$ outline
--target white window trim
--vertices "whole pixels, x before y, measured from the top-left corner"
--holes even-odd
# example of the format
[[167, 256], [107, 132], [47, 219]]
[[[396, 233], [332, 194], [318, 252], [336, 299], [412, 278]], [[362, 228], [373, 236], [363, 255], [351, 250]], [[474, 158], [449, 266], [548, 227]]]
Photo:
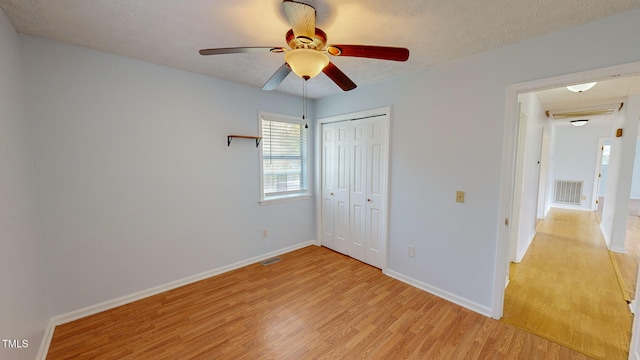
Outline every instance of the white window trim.
[[[306, 181], [307, 185], [307, 190], [294, 194], [265, 197], [264, 192], [264, 178], [263, 155], [263, 149], [261, 148], [259, 152], [259, 164], [260, 168], [259, 175], [260, 179], [259, 198], [259, 203], [263, 205], [303, 200], [308, 199], [312, 197], [311, 192], [312, 187], [310, 174], [311, 170], [310, 162], [312, 158], [309, 153], [311, 138], [309, 128], [307, 130], [307, 139], [306, 143], [307, 151], [307, 170], [306, 168], [307, 177]], [[263, 119], [285, 122], [288, 122], [303, 125], [307, 123], [306, 121], [296, 117], [260, 111], [258, 118], [259, 136], [263, 137], [262, 124]]]

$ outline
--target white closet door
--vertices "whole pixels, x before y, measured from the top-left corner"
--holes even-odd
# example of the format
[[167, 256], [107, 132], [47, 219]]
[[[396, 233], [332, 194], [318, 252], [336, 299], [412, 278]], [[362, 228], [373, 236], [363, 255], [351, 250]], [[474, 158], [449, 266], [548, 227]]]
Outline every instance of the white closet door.
[[388, 117], [375, 117], [366, 119], [338, 122], [322, 125], [322, 186], [321, 227], [322, 245], [376, 267], [382, 268], [384, 264], [386, 237], [386, 214], [387, 138]]
[[322, 188], [321, 192], [322, 202], [322, 219], [321, 244], [326, 247], [334, 250], [334, 230], [335, 208], [334, 196], [335, 180], [335, 131], [335, 126], [329, 124], [322, 127]]
[[350, 126], [349, 122], [340, 122], [333, 125], [335, 127], [334, 166], [335, 171], [334, 200], [335, 217], [334, 222], [334, 250], [345, 254], [349, 254], [349, 241], [350, 237], [349, 218], [349, 210], [350, 196], [349, 192], [350, 184], [349, 174], [350, 170], [349, 134]]
[[371, 265], [379, 268], [383, 266], [384, 242], [384, 238], [386, 230], [386, 213], [385, 215], [386, 201], [386, 161], [385, 157], [386, 151], [386, 124], [382, 119], [378, 118], [366, 119], [367, 125], [366, 180], [366, 191], [367, 195], [365, 213], [365, 237], [366, 241], [365, 252], [365, 262]]
[[361, 261], [366, 262], [366, 228], [367, 188], [367, 135], [368, 131], [367, 120], [358, 120], [351, 122], [352, 129], [350, 146], [351, 152], [351, 174], [350, 213], [350, 233], [351, 239], [349, 253], [350, 256]]

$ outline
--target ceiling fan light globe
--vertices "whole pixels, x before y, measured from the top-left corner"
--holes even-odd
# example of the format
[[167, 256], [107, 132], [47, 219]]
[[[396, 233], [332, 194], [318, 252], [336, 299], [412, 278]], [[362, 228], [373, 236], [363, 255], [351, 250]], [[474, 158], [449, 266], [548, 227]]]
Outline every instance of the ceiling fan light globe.
[[320, 51], [312, 49], [294, 49], [285, 53], [285, 60], [289, 65], [295, 74], [302, 78], [312, 78], [316, 76], [329, 64], [329, 60], [326, 54]]

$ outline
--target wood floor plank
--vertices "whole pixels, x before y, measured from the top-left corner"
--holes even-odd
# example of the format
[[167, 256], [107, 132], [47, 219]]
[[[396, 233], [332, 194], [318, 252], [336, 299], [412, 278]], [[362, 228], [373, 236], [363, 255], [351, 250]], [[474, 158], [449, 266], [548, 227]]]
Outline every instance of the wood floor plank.
[[625, 246], [626, 253], [611, 252], [611, 255], [617, 266], [619, 281], [626, 300], [633, 300], [635, 297], [637, 276], [640, 259], [640, 217], [634, 215], [628, 217], [625, 241]]
[[47, 359], [311, 359], [526, 359], [561, 355], [568, 358], [581, 355], [511, 326], [478, 314], [386, 276], [379, 270], [325, 248], [312, 246], [280, 256], [282, 261], [266, 266], [255, 264], [56, 327]]
[[[596, 217], [592, 212], [552, 209], [546, 219], [537, 224], [537, 233], [521, 264], [511, 264], [510, 283], [506, 290], [503, 322], [508, 323], [597, 358], [627, 359], [630, 339], [632, 316], [620, 290], [609, 254], [601, 234]], [[537, 348], [548, 354], [552, 352], [548, 343], [541, 342]], [[560, 350], [553, 350], [554, 356], [559, 356]]]

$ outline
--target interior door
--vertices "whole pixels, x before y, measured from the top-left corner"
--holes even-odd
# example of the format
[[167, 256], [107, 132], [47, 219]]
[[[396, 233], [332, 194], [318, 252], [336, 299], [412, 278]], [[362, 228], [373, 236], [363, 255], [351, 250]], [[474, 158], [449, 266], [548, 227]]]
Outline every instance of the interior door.
[[335, 129], [335, 142], [334, 147], [335, 151], [334, 158], [335, 163], [334, 168], [335, 183], [333, 193], [335, 214], [334, 225], [334, 250], [348, 255], [349, 251], [350, 228], [349, 219], [349, 212], [350, 196], [349, 192], [350, 184], [349, 174], [350, 170], [349, 166], [350, 162], [349, 139], [348, 135], [350, 126], [349, 122], [340, 122], [332, 125]]
[[334, 233], [335, 211], [334, 201], [335, 177], [335, 134], [336, 130], [334, 124], [327, 124], [322, 127], [322, 163], [321, 167], [322, 175], [322, 190], [321, 188], [322, 204], [321, 208], [322, 214], [322, 219], [321, 244], [327, 248], [334, 249]]
[[547, 211], [547, 189], [549, 169], [550, 133], [549, 127], [544, 127], [542, 135], [541, 152], [539, 162], [538, 196], [537, 219], [543, 220]]
[[367, 161], [366, 157], [367, 143], [367, 131], [368, 129], [366, 120], [352, 121], [350, 149], [351, 155], [351, 168], [350, 215], [350, 233], [351, 237], [349, 253], [350, 256], [361, 261], [366, 262], [365, 252], [366, 240], [366, 228], [367, 188]]
[[386, 132], [385, 123], [382, 119], [378, 118], [366, 119], [367, 136], [366, 167], [366, 193], [365, 222], [366, 226], [365, 231], [365, 237], [366, 241], [365, 250], [365, 261], [371, 265], [380, 268], [383, 264], [383, 254], [382, 247], [384, 243], [385, 224], [386, 192], [385, 173], [386, 175], [385, 147], [386, 142], [385, 136]]
[[596, 191], [594, 191], [596, 200], [595, 205], [595, 209], [597, 212], [599, 220], [603, 220], [601, 218], [604, 206], [604, 198], [606, 187], [606, 182], [608, 175], [609, 158], [610, 154], [611, 146], [611, 139], [601, 139], [599, 159], [599, 167], [597, 177], [595, 184]]

